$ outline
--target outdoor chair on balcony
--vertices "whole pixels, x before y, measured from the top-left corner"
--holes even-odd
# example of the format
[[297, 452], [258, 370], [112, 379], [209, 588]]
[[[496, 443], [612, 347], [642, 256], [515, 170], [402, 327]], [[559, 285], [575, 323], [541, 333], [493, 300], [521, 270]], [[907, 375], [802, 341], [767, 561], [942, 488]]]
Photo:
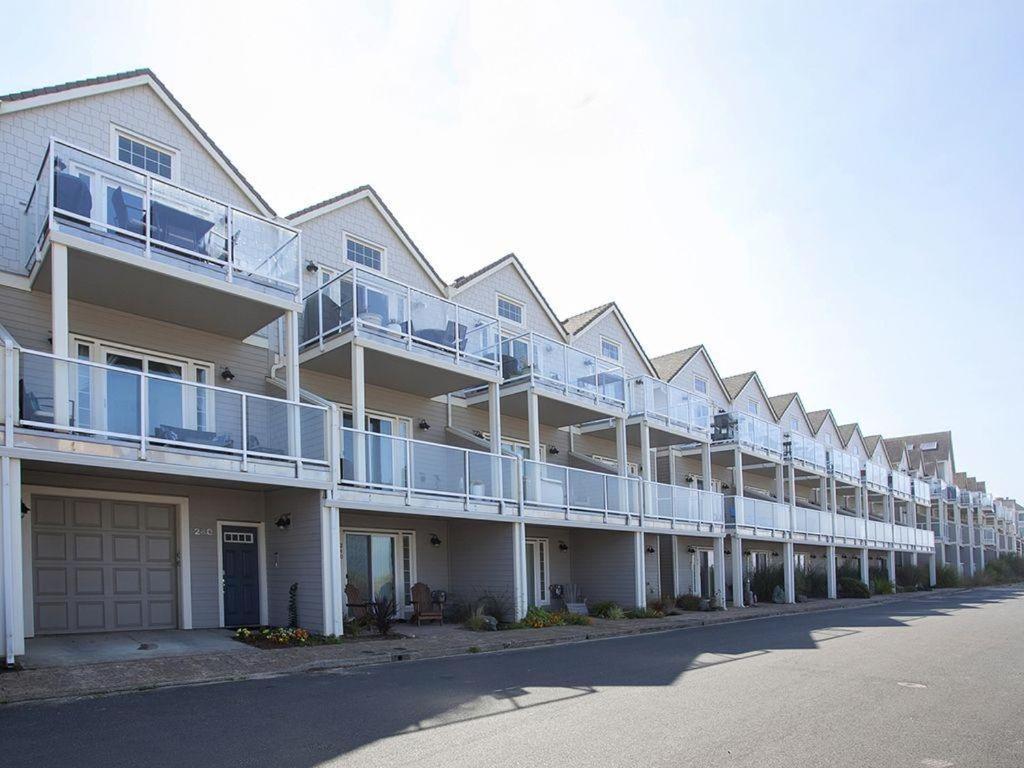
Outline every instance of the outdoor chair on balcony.
[[443, 617], [444, 595], [440, 591], [432, 593], [428, 585], [418, 582], [411, 587], [411, 596], [414, 608], [414, 613], [412, 619], [419, 626], [425, 620], [429, 621], [434, 620], [443, 624]]
[[86, 218], [90, 218], [92, 209], [92, 198], [88, 181], [65, 171], [63, 162], [57, 159], [59, 170], [55, 171], [54, 178], [54, 205], [56, 209], [77, 215]]
[[502, 354], [501, 357], [503, 379], [507, 380], [526, 375], [529, 371], [529, 366], [517, 357], [507, 354]]
[[177, 426], [159, 425], [154, 430], [154, 438], [175, 442], [186, 443], [214, 448], [224, 448], [229, 449], [234, 447], [234, 441], [230, 436], [208, 431], [193, 429], [189, 429]]
[[318, 322], [317, 314], [318, 306], [322, 309], [322, 329], [325, 337], [337, 332], [341, 324], [343, 316], [347, 318], [351, 317], [351, 297], [345, 296], [343, 306], [325, 294], [319, 299], [316, 293], [306, 298], [303, 313], [303, 340], [308, 341], [318, 339], [321, 332], [321, 326]]
[[[122, 230], [141, 236], [145, 234], [144, 211], [140, 208], [128, 205], [122, 188], [118, 186], [110, 195], [111, 209], [109, 213], [109, 223]], [[133, 216], [132, 211], [138, 212]]]
[[52, 396], [39, 396], [32, 391], [26, 389], [24, 379], [20, 379], [19, 383], [21, 408], [20, 413], [20, 419], [30, 421], [53, 424], [54, 420], [54, 401]]

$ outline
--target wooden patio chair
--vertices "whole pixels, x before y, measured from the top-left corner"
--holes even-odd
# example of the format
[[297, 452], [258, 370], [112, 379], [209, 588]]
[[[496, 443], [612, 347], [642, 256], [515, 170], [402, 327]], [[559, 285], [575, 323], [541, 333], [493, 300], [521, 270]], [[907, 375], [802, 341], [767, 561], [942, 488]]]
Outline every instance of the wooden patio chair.
[[346, 604], [353, 618], [359, 619], [366, 615], [367, 603], [361, 600], [359, 591], [353, 584], [347, 584], [345, 588]]
[[415, 612], [412, 618], [419, 627], [423, 620], [435, 620], [443, 625], [443, 608], [442, 604], [434, 600], [429, 586], [421, 582], [418, 582], [411, 587], [411, 596]]

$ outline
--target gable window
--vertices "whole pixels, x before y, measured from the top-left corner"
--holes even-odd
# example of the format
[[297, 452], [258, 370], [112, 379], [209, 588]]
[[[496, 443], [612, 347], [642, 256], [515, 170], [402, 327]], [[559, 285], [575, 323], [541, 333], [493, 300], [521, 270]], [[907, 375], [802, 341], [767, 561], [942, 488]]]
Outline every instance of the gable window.
[[853, 456], [859, 459], [860, 457], [859, 447], [857, 445], [853, 445], [852, 448], [852, 452]]
[[701, 376], [695, 374], [693, 378], [693, 388], [695, 392], [706, 395], [708, 390], [708, 380]]
[[797, 417], [791, 417], [790, 422], [790, 431], [795, 433], [799, 431], [799, 421]]
[[920, 451], [926, 451], [937, 450], [937, 442], [922, 442], [920, 445]]
[[601, 340], [601, 356], [608, 360], [616, 362], [621, 362], [621, 345], [612, 340], [602, 337]]
[[522, 303], [507, 298], [502, 296], [497, 296], [497, 316], [503, 320], [516, 324], [522, 324], [523, 320], [524, 307]]
[[380, 272], [384, 272], [385, 249], [381, 246], [375, 245], [363, 240], [357, 239], [346, 233], [343, 235], [345, 256], [348, 261]]
[[160, 146], [152, 142], [118, 130], [116, 134], [116, 151], [118, 160], [167, 179], [172, 179], [174, 175], [174, 153], [168, 148]]
[[824, 434], [823, 439], [824, 443], [828, 446], [832, 446], [832, 439], [831, 434]]
[[756, 416], [759, 412], [759, 405], [757, 401], [752, 399], [749, 399], [747, 404], [749, 413]]

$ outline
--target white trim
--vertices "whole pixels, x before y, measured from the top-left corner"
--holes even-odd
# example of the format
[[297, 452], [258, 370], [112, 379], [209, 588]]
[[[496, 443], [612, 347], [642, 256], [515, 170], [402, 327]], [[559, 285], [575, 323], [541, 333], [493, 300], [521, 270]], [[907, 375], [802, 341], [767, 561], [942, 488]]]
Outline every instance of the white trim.
[[[365, 237], [342, 230], [342, 247], [341, 260], [344, 264], [368, 270], [373, 273], [378, 273], [386, 276], [388, 272], [387, 267], [387, 247]], [[379, 269], [350, 259], [348, 255], [348, 245], [349, 240], [381, 252], [381, 265]], [[337, 270], [318, 264], [319, 271], [328, 270], [340, 274]], [[322, 287], [322, 281], [318, 287]]]
[[[697, 394], [708, 396], [708, 392], [709, 378], [696, 372], [692, 374], [693, 387], [692, 385], [692, 391]], [[699, 381], [703, 383], [703, 390], [697, 387], [697, 382]]]
[[[147, 502], [174, 505], [176, 510], [178, 559], [178, 621], [180, 629], [192, 629], [191, 562], [189, 532], [189, 498], [184, 496], [177, 496], [56, 487], [36, 485], [22, 486], [22, 501], [31, 508], [31, 498], [33, 494], [77, 498]], [[34, 636], [34, 613], [29, 603], [25, 618], [26, 637]], [[31, 526], [29, 540], [25, 545], [24, 571], [31, 575]], [[26, 598], [30, 603], [33, 597], [30, 577], [27, 581]]]
[[412, 255], [442, 296], [447, 295], [447, 287], [441, 280], [422, 254], [405, 234], [397, 222], [384, 207], [373, 192], [367, 188], [352, 193], [337, 200], [330, 204], [317, 207], [300, 215], [285, 218], [291, 227], [298, 227], [303, 223], [364, 199], [368, 199], [389, 226], [394, 234]]
[[273, 218], [277, 215], [268, 207], [231, 167], [224, 157], [213, 146], [196, 124], [183, 112], [149, 74], [144, 73], [133, 77], [96, 84], [79, 86], [28, 98], [5, 102], [0, 101], [0, 115], [11, 113], [141, 86], [149, 86], [157, 96], [237, 187], [264, 216]]
[[[534, 561], [534, 573], [526, 575], [530, 589], [534, 591], [534, 603], [539, 607], [550, 605], [551, 564], [549, 539], [545, 537], [525, 537], [526, 546], [536, 546]], [[542, 571], [539, 558], [543, 558], [543, 569]]]
[[[347, 548], [345, 544], [345, 538], [348, 534], [389, 536], [393, 541], [393, 563], [396, 599], [396, 613], [403, 618], [411, 615], [410, 604], [405, 603], [404, 597], [406, 588], [410, 589], [418, 580], [416, 552], [416, 531], [408, 529], [398, 528], [348, 527], [340, 526], [340, 574], [343, 599], [347, 585]], [[403, 537], [410, 536], [410, 583], [405, 585], [403, 554], [404, 548]], [[343, 618], [348, 606], [343, 604]]]
[[[623, 347], [621, 343], [613, 339], [602, 334], [600, 337], [600, 350], [599, 357], [619, 365], [623, 365]], [[605, 343], [616, 349], [616, 357], [611, 357], [605, 354]]]
[[[120, 160], [118, 138], [122, 136], [137, 143], [150, 146], [154, 149], [170, 156], [171, 160], [171, 174], [169, 181], [176, 184], [180, 183], [181, 154], [179, 149], [152, 138], [138, 131], [126, 127], [112, 121], [110, 125], [110, 156], [113, 160], [132, 167], [138, 167], [133, 164]], [[161, 174], [150, 171], [151, 176], [163, 178]]]
[[216, 580], [218, 587], [218, 627], [225, 627], [224, 615], [223, 574], [223, 527], [253, 527], [257, 529], [257, 541], [260, 600], [260, 624], [265, 625], [269, 624], [267, 577], [267, 560], [265, 526], [263, 522], [236, 521], [218, 519], [216, 523], [217, 555], [217, 565]]
[[[642, 347], [639, 341], [633, 333], [617, 305], [613, 303], [604, 311], [589, 321], [585, 326], [575, 333], [570, 334], [570, 338], [574, 339], [583, 335], [610, 314], [614, 315], [620, 327], [629, 339], [639, 357], [642, 359], [649, 375], [655, 378], [659, 378], [657, 371]], [[621, 344], [609, 338], [610, 341], [619, 345], [621, 355]], [[618, 364], [624, 364], [619, 359]]]
[[[495, 292], [495, 317], [497, 317], [501, 325], [510, 325], [519, 328], [525, 327], [525, 323], [526, 307], [524, 302], [501, 293]], [[502, 301], [519, 308], [520, 320], [516, 321], [502, 315], [500, 311], [500, 306]]]

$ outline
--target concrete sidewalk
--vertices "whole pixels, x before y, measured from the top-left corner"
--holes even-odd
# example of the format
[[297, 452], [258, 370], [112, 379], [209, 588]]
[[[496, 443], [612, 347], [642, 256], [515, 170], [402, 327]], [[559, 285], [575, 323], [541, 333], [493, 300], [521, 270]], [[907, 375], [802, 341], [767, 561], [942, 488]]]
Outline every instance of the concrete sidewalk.
[[[229, 650], [137, 660], [53, 666], [0, 673], [0, 704], [144, 690], [173, 686], [204, 684], [417, 659], [439, 658], [469, 653], [488, 652], [575, 642], [702, 626], [783, 615], [855, 608], [925, 596], [929, 593], [910, 593], [861, 599], [820, 600], [790, 605], [768, 605], [716, 612], [697, 612], [657, 619], [608, 621], [595, 618], [590, 626], [569, 626], [476, 633], [454, 625], [417, 627], [400, 623], [395, 631], [405, 636], [388, 640], [365, 635], [337, 645], [259, 650], [231, 641], [236, 647]], [[947, 594], [956, 590], [937, 590], [931, 594]]]

